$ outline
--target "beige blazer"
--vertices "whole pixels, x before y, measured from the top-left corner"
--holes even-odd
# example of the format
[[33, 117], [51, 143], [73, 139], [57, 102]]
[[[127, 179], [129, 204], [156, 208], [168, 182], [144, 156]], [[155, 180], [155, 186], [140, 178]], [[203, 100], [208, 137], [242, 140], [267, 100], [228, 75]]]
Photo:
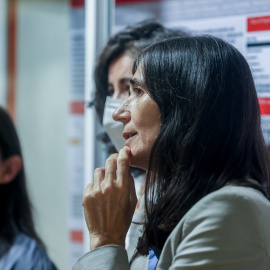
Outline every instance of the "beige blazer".
[[[157, 269], [161, 270], [200, 270], [204, 269], [225, 270], [270, 270], [270, 202], [258, 191], [251, 188], [232, 186], [227, 186], [206, 196], [191, 208], [171, 233], [165, 244], [158, 262]], [[140, 257], [133, 262], [130, 267], [128, 260], [127, 252], [123, 247], [114, 245], [109, 245], [101, 247], [89, 252], [79, 259], [72, 270], [84, 270], [88, 269], [99, 270], [142, 270], [147, 269], [147, 257]]]

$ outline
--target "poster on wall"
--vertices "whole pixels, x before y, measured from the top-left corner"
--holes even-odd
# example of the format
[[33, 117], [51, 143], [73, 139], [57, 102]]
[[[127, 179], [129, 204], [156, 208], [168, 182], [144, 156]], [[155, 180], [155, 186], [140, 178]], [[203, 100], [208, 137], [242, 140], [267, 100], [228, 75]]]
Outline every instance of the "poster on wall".
[[235, 46], [244, 56], [247, 60], [253, 74], [261, 108], [262, 118], [262, 126], [265, 139], [268, 146], [270, 149], [270, 0], [230, 0], [226, 1], [220, 0], [207, 0], [203, 1], [193, 0], [155, 0], [142, 2], [134, 0], [125, 2], [117, 0], [116, 13], [116, 24], [113, 32], [119, 31], [131, 22], [135, 22], [147, 19], [156, 19], [162, 23], [167, 27], [174, 29], [179, 29], [187, 32], [191, 34], [208, 34], [220, 37]]
[[[264, 137], [269, 149], [270, 149], [270, 10], [269, 13], [254, 14], [246, 15], [231, 16], [216, 18], [187, 21], [181, 21], [181, 26], [188, 32], [192, 34], [210, 34], [221, 38], [227, 41], [236, 47], [244, 56], [249, 64], [255, 83], [261, 109], [262, 121], [262, 126]], [[176, 22], [168, 24], [169, 27], [176, 28], [179, 22]]]
[[69, 178], [68, 211], [69, 243], [68, 256], [69, 260], [68, 264], [71, 268], [83, 254], [83, 231], [84, 221], [82, 204], [82, 199], [84, 187], [84, 105], [84, 85], [85, 63], [85, 5], [84, 0], [70, 0], [70, 48], [71, 82], [69, 107], [70, 107], [68, 123], [68, 174]]
[[[270, 61], [266, 61], [270, 58], [270, 11], [269, 13], [248, 15], [232, 16], [221, 18], [206, 19], [187, 21], [181, 21], [181, 26], [187, 31], [192, 34], [210, 34], [221, 38], [227, 41], [236, 47], [246, 58], [250, 66], [255, 81], [257, 92], [259, 97], [264, 96], [270, 96]], [[176, 28], [179, 22], [176, 22], [168, 24], [169, 27]]]

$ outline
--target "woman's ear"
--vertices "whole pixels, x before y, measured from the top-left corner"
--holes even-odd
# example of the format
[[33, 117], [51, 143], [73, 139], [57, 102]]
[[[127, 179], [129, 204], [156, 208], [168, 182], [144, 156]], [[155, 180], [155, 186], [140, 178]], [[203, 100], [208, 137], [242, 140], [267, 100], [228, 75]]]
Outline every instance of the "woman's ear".
[[13, 155], [4, 161], [1, 161], [0, 166], [0, 184], [7, 184], [14, 180], [18, 173], [22, 170], [22, 166], [23, 166], [21, 157], [18, 155]]

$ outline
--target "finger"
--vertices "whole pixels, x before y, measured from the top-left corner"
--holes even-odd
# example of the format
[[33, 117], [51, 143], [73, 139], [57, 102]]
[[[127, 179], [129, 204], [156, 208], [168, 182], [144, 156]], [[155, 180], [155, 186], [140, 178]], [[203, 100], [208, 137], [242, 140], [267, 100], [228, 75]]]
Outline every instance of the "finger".
[[91, 183], [89, 184], [88, 184], [84, 192], [83, 197], [82, 204], [84, 207], [87, 200], [87, 198], [89, 198], [91, 196], [94, 185], [95, 184]]
[[96, 170], [95, 168], [94, 175], [94, 185], [100, 185], [100, 183], [104, 180], [105, 174], [105, 168], [97, 168]]
[[117, 161], [117, 180], [119, 184], [125, 186], [129, 186], [130, 178], [131, 176], [130, 171], [129, 160], [130, 148], [129, 148], [126, 146], [120, 150], [119, 155]]
[[118, 154], [113, 154], [106, 160], [105, 167], [105, 181], [110, 182], [114, 181], [116, 178], [117, 161]]

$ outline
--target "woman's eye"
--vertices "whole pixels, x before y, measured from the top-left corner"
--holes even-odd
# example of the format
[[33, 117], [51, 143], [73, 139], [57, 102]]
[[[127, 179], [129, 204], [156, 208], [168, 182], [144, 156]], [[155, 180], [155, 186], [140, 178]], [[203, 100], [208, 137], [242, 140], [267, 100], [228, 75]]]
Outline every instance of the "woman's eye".
[[143, 90], [139, 88], [134, 88], [133, 90], [137, 95], [141, 95], [143, 92]]
[[133, 95], [137, 96], [141, 96], [144, 92], [141, 88], [134, 87], [130, 87], [128, 94], [129, 92], [129, 96]]

